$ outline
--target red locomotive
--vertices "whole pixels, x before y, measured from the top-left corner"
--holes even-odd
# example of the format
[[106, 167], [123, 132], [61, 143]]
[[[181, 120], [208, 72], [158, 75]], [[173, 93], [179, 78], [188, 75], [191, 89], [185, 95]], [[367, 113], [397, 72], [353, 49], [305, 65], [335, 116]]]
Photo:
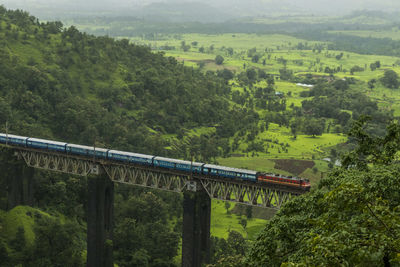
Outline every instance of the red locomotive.
[[257, 180], [263, 182], [278, 184], [297, 187], [302, 188], [307, 191], [309, 191], [311, 187], [310, 183], [308, 179], [298, 178], [299, 177], [286, 176], [278, 174], [266, 173], [258, 173], [257, 176]]

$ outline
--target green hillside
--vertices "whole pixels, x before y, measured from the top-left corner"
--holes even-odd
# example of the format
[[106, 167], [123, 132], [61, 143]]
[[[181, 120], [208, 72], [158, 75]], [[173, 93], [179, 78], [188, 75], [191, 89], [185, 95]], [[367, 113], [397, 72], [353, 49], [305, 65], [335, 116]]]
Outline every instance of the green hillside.
[[211, 74], [205, 75], [198, 71], [185, 67], [172, 58], [164, 57], [162, 53], [153, 54], [148, 48], [129, 44], [127, 40], [116, 41], [106, 37], [95, 37], [79, 32], [73, 27], [64, 30], [60, 22], [39, 23], [36, 19], [21, 11], [7, 11], [1, 8], [0, 53], [1, 57], [0, 90], [2, 100], [0, 124], [4, 127], [6, 119], [9, 123], [11, 132], [44, 137], [53, 137], [67, 141], [90, 144], [96, 140], [99, 144], [136, 151], [153, 151], [163, 155], [163, 140], [159, 135], [167, 133], [175, 133], [179, 128], [213, 125], [225, 117], [230, 117], [229, 102], [223, 97], [229, 92], [229, 88], [223, 80]]
[[82, 228], [78, 226], [74, 222], [59, 215], [51, 215], [36, 208], [24, 206], [18, 206], [9, 211], [0, 213], [0, 248], [1, 266], [17, 266], [18, 264], [39, 266], [37, 264], [50, 264], [49, 258], [56, 264], [62, 264], [66, 262], [73, 263], [76, 265], [83, 265], [87, 259], [84, 256], [86, 246]]
[[[182, 129], [217, 125], [222, 118], [230, 118], [232, 105], [226, 97], [230, 90], [225, 81], [212, 73], [206, 74], [186, 67], [172, 58], [164, 57], [162, 53], [154, 54], [147, 47], [132, 45], [127, 41], [116, 41], [107, 37], [95, 37], [80, 32], [73, 27], [64, 30], [59, 22], [40, 23], [37, 19], [22, 11], [9, 11], [0, 6], [0, 127], [5, 131], [6, 121], [10, 133], [65, 141], [113, 148], [159, 155], [175, 154], [169, 147], [166, 135], [175, 134]], [[66, 265], [83, 267], [85, 260], [86, 180], [47, 172], [35, 171], [35, 200], [40, 210], [18, 207], [7, 213], [2, 212], [1, 229], [1, 261], [8, 266], [26, 263], [35, 266], [41, 261], [42, 266]], [[170, 265], [179, 249], [181, 213], [181, 195], [159, 193], [138, 199], [131, 196], [141, 194], [141, 190], [117, 185], [116, 200], [115, 235], [125, 236], [128, 231], [137, 238], [126, 240], [122, 237], [115, 244], [115, 261], [121, 266], [131, 266], [135, 261]], [[8, 176], [16, 175], [12, 168], [19, 168], [2, 153], [1, 195], [6, 196]], [[161, 211], [151, 215], [145, 212], [136, 213], [122, 205], [130, 199], [134, 206], [144, 207], [148, 203], [163, 203]], [[158, 229], [158, 240], [144, 236]], [[140, 254], [132, 255], [136, 244], [140, 246]], [[41, 217], [41, 222], [36, 228], [35, 215]], [[246, 111], [238, 110], [237, 115], [246, 116]], [[6, 209], [6, 200], [2, 199], [2, 209]], [[70, 218], [67, 223], [62, 220], [63, 216]], [[166, 246], [158, 250], [159, 242]], [[50, 249], [49, 242], [57, 242]], [[50, 234], [49, 239], [42, 238]], [[134, 243], [141, 238], [142, 242]]]
[[16, 235], [19, 228], [24, 229], [24, 237], [28, 246], [32, 246], [34, 242], [35, 236], [33, 228], [35, 223], [35, 217], [40, 216], [49, 216], [49, 215], [39, 210], [29, 207], [23, 206], [19, 206], [3, 214], [2, 215], [2, 230], [3, 238], [9, 240], [13, 239]]
[[[278, 173], [309, 178], [315, 189], [322, 178], [335, 167], [323, 158], [329, 157], [334, 162], [347, 152], [355, 150], [357, 138], [346, 136], [353, 123], [367, 114], [371, 122], [365, 126], [365, 134], [376, 140], [377, 150], [395, 147], [394, 143], [379, 146], [384, 138], [386, 125], [400, 113], [398, 68], [397, 49], [386, 53], [384, 42], [372, 40], [373, 47], [387, 56], [356, 54], [357, 46], [345, 39], [336, 47], [334, 42], [316, 41], [297, 38], [282, 34], [258, 35], [252, 34], [188, 35], [147, 35], [130, 39], [98, 37], [81, 32], [74, 26], [64, 28], [62, 22], [42, 22], [23, 11], [12, 11], [0, 6], [0, 131], [23, 135], [116, 149]], [[0, 153], [0, 261], [7, 266], [85, 266], [87, 179], [35, 170], [35, 208], [17, 207], [7, 212], [7, 185], [12, 177], [26, 174], [15, 172], [21, 166], [5, 153]], [[300, 259], [298, 252], [278, 256], [262, 251], [263, 259], [247, 259], [250, 264], [306, 263], [314, 250], [311, 227], [315, 209], [318, 223], [324, 222], [329, 201], [341, 199], [320, 184], [320, 189], [291, 203], [268, 222], [275, 212], [269, 210], [248, 209], [241, 206], [218, 201], [212, 203], [212, 263], [229, 259], [243, 265], [245, 251], [255, 243], [250, 255], [256, 255], [269, 240], [277, 252], [292, 247], [285, 237], [296, 236], [298, 249], [303, 239], [307, 240], [307, 257]], [[114, 261], [120, 266], [174, 266], [180, 264], [182, 215], [182, 195], [120, 185], [115, 185]], [[373, 201], [386, 212], [385, 195], [373, 195]], [[331, 177], [327, 181], [338, 187], [342, 183]], [[355, 179], [349, 182], [359, 188], [361, 182]], [[267, 223], [271, 229], [260, 233]], [[354, 38], [358, 42], [369, 39]]]

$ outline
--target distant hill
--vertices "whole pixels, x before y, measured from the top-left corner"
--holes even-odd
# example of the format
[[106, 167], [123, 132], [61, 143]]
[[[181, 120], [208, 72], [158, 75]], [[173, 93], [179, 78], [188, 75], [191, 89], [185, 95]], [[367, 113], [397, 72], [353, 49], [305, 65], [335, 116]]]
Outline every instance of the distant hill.
[[200, 2], [195, 2], [183, 3], [185, 2], [173, 3], [160, 2], [158, 3], [152, 3], [141, 8], [137, 10], [133, 11], [132, 15], [148, 20], [155, 21], [180, 22], [188, 21], [199, 22], [222, 22], [228, 19], [232, 19], [234, 16], [226, 12], [222, 9], [216, 8], [210, 5], [204, 4]]
[[35, 15], [39, 16], [44, 19], [53, 19], [92, 15], [121, 16], [131, 15], [140, 16], [150, 16], [159, 19], [165, 19], [168, 21], [190, 21], [217, 22], [242, 17], [270, 16], [312, 14], [316, 16], [321, 15], [333, 15], [338, 16], [347, 15], [356, 10], [376, 10], [388, 12], [400, 11], [400, 2], [391, 0], [354, 0], [350, 1], [342, 0], [333, 1], [327, 0], [205, 0], [201, 1], [197, 0], [192, 1], [182, 0], [121, 0], [117, 2], [110, 0], [102, 0], [96, 1], [92, 0], [84, 1], [73, 0], [69, 1], [65, 0], [1, 0], [0, 4], [4, 4], [7, 8], [16, 8], [28, 10]]

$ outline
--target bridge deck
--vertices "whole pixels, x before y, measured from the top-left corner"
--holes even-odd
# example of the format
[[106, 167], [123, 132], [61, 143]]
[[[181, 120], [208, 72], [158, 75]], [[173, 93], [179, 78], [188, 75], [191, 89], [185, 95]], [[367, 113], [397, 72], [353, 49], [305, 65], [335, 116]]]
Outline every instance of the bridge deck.
[[134, 185], [175, 192], [192, 191], [198, 191], [204, 189], [211, 198], [242, 203], [248, 205], [266, 207], [278, 209], [285, 202], [289, 200], [293, 197], [305, 193], [305, 189], [278, 184], [230, 179], [208, 175], [198, 174], [192, 174], [181, 171], [130, 163], [117, 162], [115, 161], [77, 155], [23, 147], [6, 145], [1, 146], [14, 150], [17, 156], [25, 161], [27, 165], [31, 167], [83, 176], [106, 174], [114, 182]]

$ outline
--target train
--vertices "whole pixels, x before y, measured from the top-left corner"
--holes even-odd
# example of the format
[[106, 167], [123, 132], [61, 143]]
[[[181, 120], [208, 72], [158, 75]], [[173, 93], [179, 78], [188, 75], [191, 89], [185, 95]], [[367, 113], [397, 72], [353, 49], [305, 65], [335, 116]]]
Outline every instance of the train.
[[82, 156], [99, 159], [103, 159], [130, 164], [135, 164], [165, 169], [181, 171], [182, 172], [205, 175], [212, 177], [216, 177], [262, 183], [266, 183], [291, 187], [296, 187], [309, 192], [311, 186], [309, 180], [301, 178], [276, 174], [259, 172], [251, 170], [234, 168], [210, 164], [182, 160], [156, 156], [115, 150], [67, 143], [36, 138], [0, 133], [0, 143], [8, 145], [37, 149]]

